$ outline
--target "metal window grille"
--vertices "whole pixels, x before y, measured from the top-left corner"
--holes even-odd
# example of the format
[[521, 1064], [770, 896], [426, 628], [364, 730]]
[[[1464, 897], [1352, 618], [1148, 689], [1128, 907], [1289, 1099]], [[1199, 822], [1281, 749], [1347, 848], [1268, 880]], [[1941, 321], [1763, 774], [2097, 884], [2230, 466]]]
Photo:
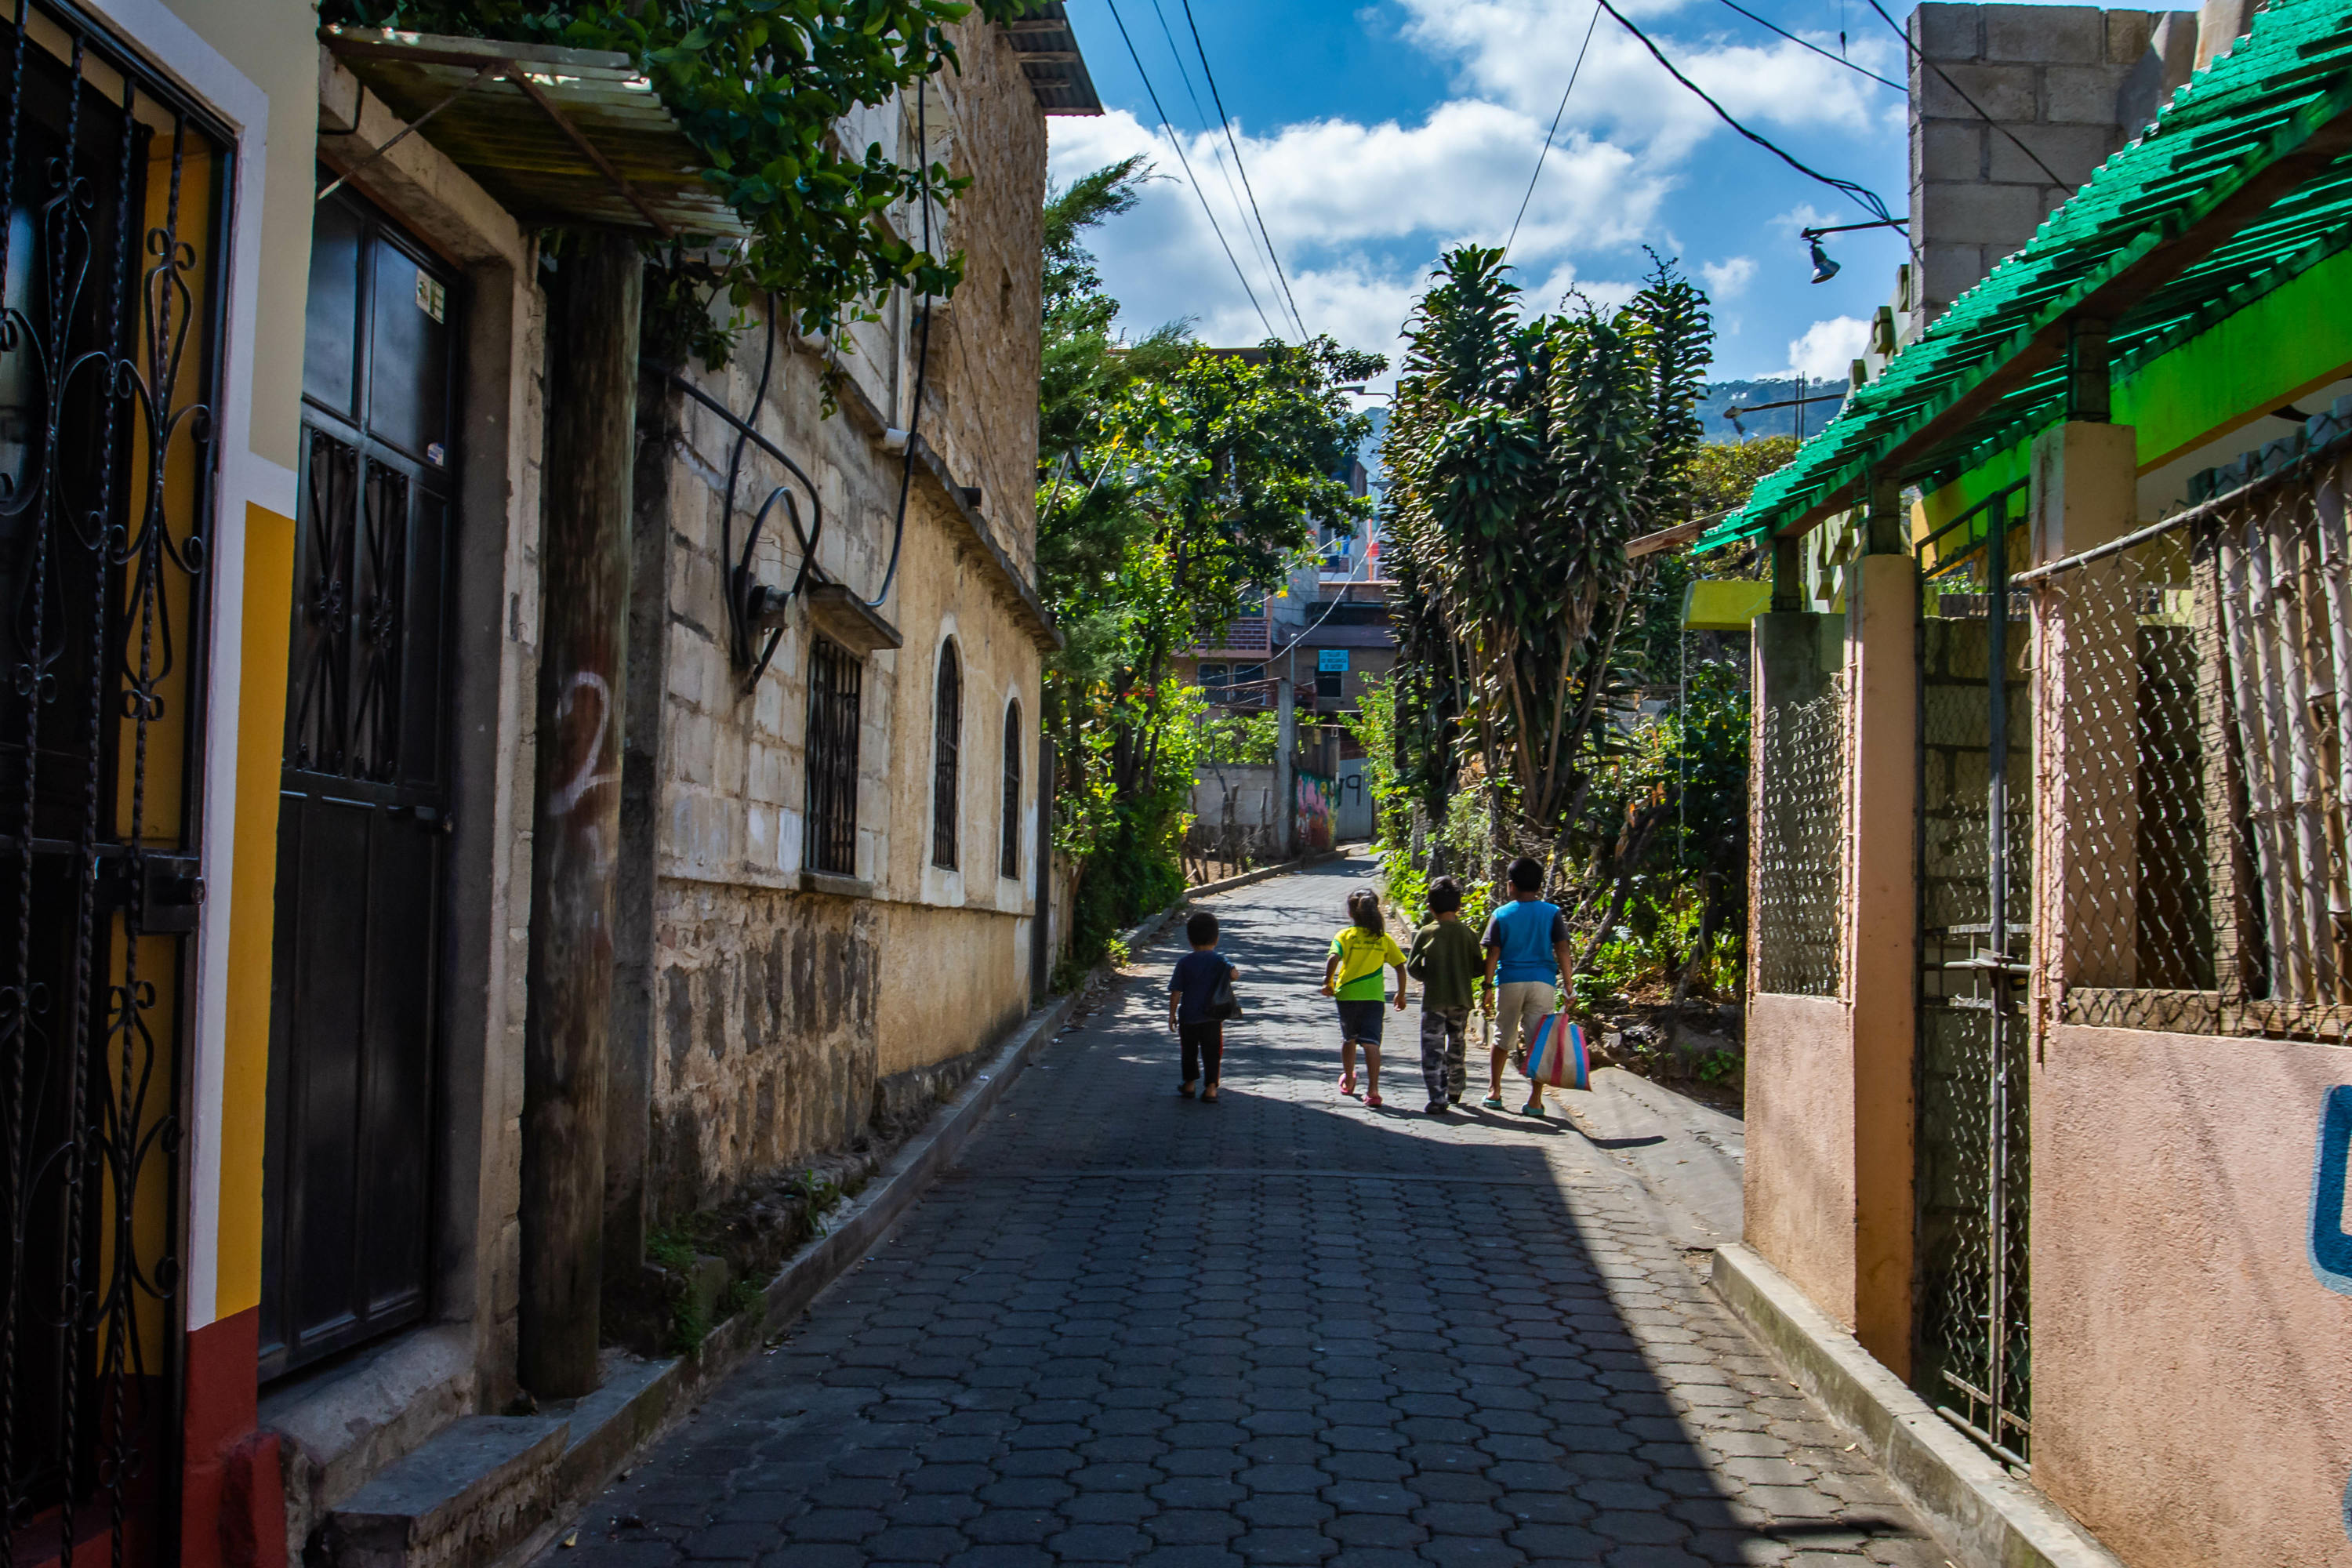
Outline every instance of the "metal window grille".
[[200, 900], [202, 692], [215, 417], [232, 149], [227, 134], [69, 6], [20, 1], [0, 29], [0, 875], [11, 887], [0, 921], [0, 1201], [8, 1243], [0, 1268], [0, 1562], [174, 1562], [181, 1331], [184, 997]]
[[942, 646], [937, 681], [935, 714], [935, 771], [932, 861], [935, 866], [951, 869], [958, 865], [960, 742], [961, 721], [961, 687], [960, 663], [952, 641]]
[[1846, 705], [1843, 682], [1833, 679], [1823, 692], [1808, 701], [1776, 703], [1761, 716], [1757, 856], [1757, 988], [1763, 993], [1831, 996], [1840, 990], [1843, 870]]
[[808, 803], [804, 859], [808, 869], [846, 877], [856, 875], [859, 741], [861, 732], [862, 664], [852, 655], [824, 637], [812, 642], [809, 716], [805, 746]]
[[1004, 721], [1003, 786], [1001, 826], [1000, 872], [1003, 878], [1017, 879], [1020, 873], [1020, 829], [1023, 768], [1021, 743], [1021, 712], [1017, 701], [1007, 704]]
[[2225, 495], [2134, 535], [2125, 547], [2033, 573], [2053, 680], [2063, 694], [2043, 718], [2042, 746], [2060, 761], [2045, 785], [2044, 832], [2055, 855], [2061, 937], [2047, 958], [2049, 1002], [2060, 1022], [2342, 1042], [2352, 1021], [2352, 887], [2347, 887], [2345, 807], [2352, 798], [2352, 705], [2337, 699], [2352, 679], [2352, 545], [2346, 530], [2347, 459], [2338, 426], [2335, 444], [2301, 456], [2273, 451], [2267, 479], [2259, 458], [2221, 471]]

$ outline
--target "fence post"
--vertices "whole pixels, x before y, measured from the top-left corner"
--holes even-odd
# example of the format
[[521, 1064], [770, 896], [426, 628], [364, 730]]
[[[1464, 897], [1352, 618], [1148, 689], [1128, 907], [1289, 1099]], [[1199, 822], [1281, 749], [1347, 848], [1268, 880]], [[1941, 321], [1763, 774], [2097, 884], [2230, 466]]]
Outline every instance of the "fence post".
[[[2033, 710], [2037, 716], [2034, 933], [2041, 1012], [2050, 1018], [2071, 984], [2128, 988], [2137, 984], [2137, 689], [2121, 674], [2137, 671], [2137, 614], [2132, 565], [2120, 554], [2077, 568], [2035, 592], [2040, 648]], [[2117, 538], [2134, 526], [2137, 447], [2133, 426], [2076, 420], [2045, 430], [2032, 451], [2031, 534], [2036, 563], [2057, 560]]]
[[1872, 549], [1849, 572], [1846, 657], [1850, 720], [1845, 973], [1853, 1052], [1856, 1335], [1867, 1351], [1899, 1375], [1909, 1374], [1913, 1319], [1915, 1083], [1914, 1058], [1917, 984], [1918, 624], [1921, 587], [1896, 488], [1874, 480], [1866, 528]]

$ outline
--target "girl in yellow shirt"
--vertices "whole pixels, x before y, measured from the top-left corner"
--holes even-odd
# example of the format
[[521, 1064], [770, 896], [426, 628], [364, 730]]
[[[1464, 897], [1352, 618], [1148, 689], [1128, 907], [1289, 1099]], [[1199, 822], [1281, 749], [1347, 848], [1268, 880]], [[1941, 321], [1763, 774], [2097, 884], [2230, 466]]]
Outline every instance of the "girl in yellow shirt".
[[1367, 1077], [1364, 1104], [1380, 1108], [1379, 1078], [1385, 992], [1383, 966], [1395, 968], [1397, 984], [1394, 1005], [1401, 1012], [1406, 1005], [1406, 955], [1386, 932], [1377, 897], [1367, 889], [1349, 893], [1346, 905], [1352, 923], [1336, 933], [1329, 946], [1323, 994], [1336, 997], [1342, 1036], [1340, 1093], [1351, 1096], [1356, 1090], [1355, 1053], [1358, 1044], [1363, 1047]]

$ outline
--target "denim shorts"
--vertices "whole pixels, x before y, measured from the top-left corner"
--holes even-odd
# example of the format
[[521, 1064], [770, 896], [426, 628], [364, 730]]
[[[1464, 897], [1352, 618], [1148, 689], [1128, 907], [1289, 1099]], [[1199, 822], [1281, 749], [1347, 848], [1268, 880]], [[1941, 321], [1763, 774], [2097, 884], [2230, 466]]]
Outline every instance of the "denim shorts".
[[1342, 1000], [1337, 1003], [1343, 1040], [1381, 1044], [1386, 1003], [1382, 1000]]

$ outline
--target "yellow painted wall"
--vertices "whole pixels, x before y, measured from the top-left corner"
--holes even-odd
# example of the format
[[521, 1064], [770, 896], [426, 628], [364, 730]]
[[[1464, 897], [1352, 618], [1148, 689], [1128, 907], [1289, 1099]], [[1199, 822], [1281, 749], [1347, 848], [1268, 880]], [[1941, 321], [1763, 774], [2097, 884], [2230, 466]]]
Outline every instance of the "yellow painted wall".
[[296, 526], [293, 521], [257, 506], [248, 506], [243, 576], [244, 604], [237, 749], [234, 875], [226, 914], [230, 922], [222, 1113], [216, 1316], [226, 1317], [259, 1303], [261, 1280], [263, 1159], [273, 956], [275, 868]]
[[308, 0], [164, 0], [169, 8], [269, 98], [264, 206], [260, 214], [240, 214], [240, 222], [260, 224], [258, 315], [251, 324], [254, 358], [251, 449], [257, 455], [290, 469], [297, 467], [303, 340], [316, 162], [318, 75], [317, 10]]

